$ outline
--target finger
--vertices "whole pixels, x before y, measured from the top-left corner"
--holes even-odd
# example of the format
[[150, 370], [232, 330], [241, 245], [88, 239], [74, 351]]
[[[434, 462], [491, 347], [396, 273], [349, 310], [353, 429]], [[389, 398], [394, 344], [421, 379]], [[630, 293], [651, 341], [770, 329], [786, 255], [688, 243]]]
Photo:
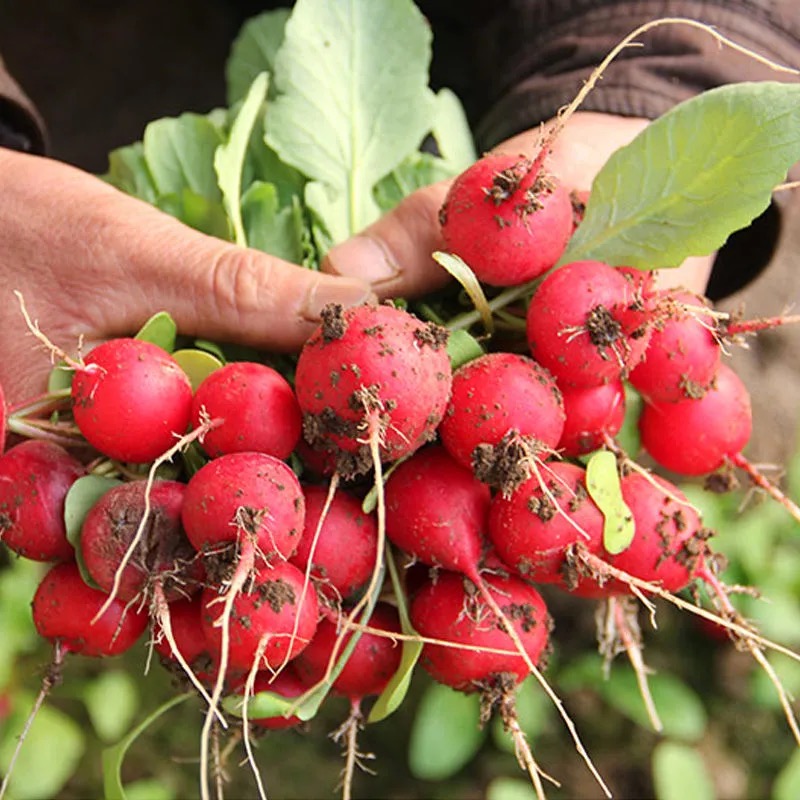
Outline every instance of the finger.
[[322, 269], [332, 275], [347, 276], [368, 282], [379, 297], [406, 296], [419, 296], [444, 285], [448, 280], [448, 274], [433, 260], [432, 253], [445, 248], [438, 217], [451, 181], [443, 181], [416, 191], [400, 202], [398, 206], [360, 233], [330, 250], [323, 262]]
[[[112, 238], [105, 251], [115, 255], [119, 270], [126, 270], [136, 281], [136, 291], [130, 293], [126, 314], [121, 314], [117, 327], [129, 327], [134, 318], [138, 321], [160, 310], [168, 311], [184, 334], [284, 351], [298, 349], [319, 323], [321, 309], [330, 303], [352, 306], [377, 299], [368, 284], [358, 279], [336, 277], [295, 265], [254, 249], [243, 248], [193, 230], [147, 205], [124, 197], [126, 204], [126, 226], [107, 229]], [[124, 246], [124, 240], [136, 242], [135, 248]]]

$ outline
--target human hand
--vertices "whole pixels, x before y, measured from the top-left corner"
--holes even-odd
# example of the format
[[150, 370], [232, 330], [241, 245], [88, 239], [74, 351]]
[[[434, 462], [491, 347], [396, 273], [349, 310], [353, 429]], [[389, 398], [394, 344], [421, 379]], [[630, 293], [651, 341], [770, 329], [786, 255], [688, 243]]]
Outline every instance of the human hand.
[[145, 203], [119, 192], [99, 179], [57, 161], [0, 149], [0, 311], [0, 382], [11, 404], [29, 399], [43, 390], [50, 363], [30, 334], [13, 291], [20, 291], [29, 313], [52, 343], [72, 354], [82, 338], [85, 351], [103, 339], [131, 334], [157, 310], [169, 311], [182, 333], [283, 351], [297, 349], [315, 327], [320, 309], [330, 301], [352, 306], [375, 298], [368, 283], [359, 278], [338, 277], [304, 269], [257, 251], [246, 249], [199, 233]]
[[[440, 182], [410, 195], [393, 211], [356, 236], [332, 249], [322, 267], [335, 274], [359, 275], [372, 282], [380, 295], [396, 294], [400, 284], [418, 294], [445, 282], [448, 278], [444, 271], [431, 257], [432, 251], [446, 248], [439, 229], [438, 214], [449, 188], [449, 182]], [[556, 139], [546, 163], [548, 168], [565, 186], [578, 192], [588, 192], [594, 178], [613, 152], [629, 142], [648, 124], [649, 120], [590, 112], [577, 112], [568, 121]], [[660, 271], [655, 277], [658, 287], [683, 286], [697, 292], [704, 292], [713, 257], [689, 258], [678, 268]], [[538, 128], [524, 132], [498, 145], [496, 151], [535, 156], [544, 131]]]

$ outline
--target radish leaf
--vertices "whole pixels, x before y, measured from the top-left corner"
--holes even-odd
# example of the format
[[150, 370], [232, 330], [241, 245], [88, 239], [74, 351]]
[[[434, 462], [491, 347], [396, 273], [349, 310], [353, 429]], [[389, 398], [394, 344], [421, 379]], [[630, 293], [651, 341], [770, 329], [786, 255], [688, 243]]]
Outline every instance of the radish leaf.
[[735, 231], [745, 227], [769, 206], [773, 189], [786, 178], [787, 171], [800, 157], [800, 86], [773, 82], [733, 84], [710, 90], [680, 104], [649, 125], [632, 142], [612, 155], [594, 180], [584, 220], [575, 233], [558, 264], [591, 258], [615, 265], [627, 265], [645, 269], [676, 267], [688, 257], [712, 254]]
[[233, 122], [227, 141], [216, 149], [214, 157], [214, 167], [224, 206], [233, 226], [235, 242], [242, 246], [248, 245], [242, 218], [241, 202], [242, 188], [242, 173], [250, 139], [259, 114], [262, 110], [266, 97], [268, 82], [268, 74], [262, 72], [254, 80]]
[[696, 748], [670, 741], [663, 741], [657, 745], [653, 752], [652, 765], [654, 789], [657, 800], [714, 800], [717, 796], [711, 777], [701, 755]]
[[285, 25], [290, 13], [289, 9], [275, 9], [261, 14], [245, 22], [233, 43], [225, 70], [227, 89], [227, 101], [231, 106], [245, 97], [256, 77], [263, 72], [272, 73], [276, 54], [283, 40]]
[[431, 50], [431, 34], [427, 22], [411, 0], [395, 0], [377, 5], [356, 0], [298, 0], [286, 25], [284, 40], [276, 56], [274, 75], [277, 93], [268, 115], [267, 140], [283, 160], [322, 185], [326, 191], [306, 195], [334, 241], [342, 240], [374, 221], [380, 214], [371, 189], [415, 150], [432, 127], [435, 99], [427, 84]]
[[214, 167], [214, 155], [218, 146], [224, 141], [223, 134], [217, 125], [205, 116], [192, 113], [185, 113], [175, 118], [165, 118], [149, 123], [145, 130], [143, 140], [143, 153], [159, 195], [180, 195], [185, 188], [209, 200], [220, 202], [221, 196]]

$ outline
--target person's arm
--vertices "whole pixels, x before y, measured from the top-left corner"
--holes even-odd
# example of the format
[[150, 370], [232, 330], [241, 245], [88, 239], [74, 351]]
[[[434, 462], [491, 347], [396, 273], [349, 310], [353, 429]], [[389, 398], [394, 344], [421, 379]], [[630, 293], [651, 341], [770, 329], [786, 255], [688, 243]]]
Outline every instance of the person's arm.
[[7, 70], [1, 57], [0, 60], [0, 147], [39, 154], [45, 153], [46, 141], [44, 125], [34, 106]]

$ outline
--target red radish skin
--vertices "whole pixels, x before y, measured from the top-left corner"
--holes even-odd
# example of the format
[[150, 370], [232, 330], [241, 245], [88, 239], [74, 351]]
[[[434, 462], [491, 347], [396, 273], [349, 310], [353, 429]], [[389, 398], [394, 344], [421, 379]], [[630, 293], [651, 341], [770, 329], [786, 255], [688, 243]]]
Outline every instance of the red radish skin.
[[265, 560], [289, 558], [296, 549], [303, 529], [305, 508], [302, 490], [298, 479], [285, 462], [263, 453], [232, 453], [212, 460], [195, 473], [187, 483], [182, 510], [182, 523], [187, 536], [197, 551], [213, 552], [244, 537], [252, 540], [258, 554]]
[[610, 583], [600, 586], [592, 579], [580, 575], [568, 567], [567, 552], [578, 542], [589, 552], [602, 557], [603, 515], [588, 494], [585, 481], [586, 476], [584, 468], [565, 462], [551, 462], [544, 465], [540, 472], [544, 487], [538, 476], [530, 478], [507, 497], [499, 494], [493, 498], [490, 512], [488, 532], [497, 554], [515, 573], [534, 583], [553, 583], [580, 596], [605, 596], [621, 588]]
[[727, 364], [721, 363], [711, 388], [701, 398], [684, 400], [676, 403], [645, 403], [639, 422], [642, 445], [652, 458], [665, 468], [681, 475], [698, 476], [712, 472], [740, 454], [749, 440], [752, 430], [752, 413], [749, 393], [741, 380]]
[[490, 499], [490, 488], [475, 478], [471, 471], [454, 460], [442, 446], [432, 445], [420, 450], [393, 471], [385, 485], [386, 532], [389, 539], [407, 554], [427, 565], [465, 573], [471, 572], [481, 560], [486, 544], [484, 533], [486, 529]]
[[[167, 602], [198, 592], [204, 577], [202, 562], [184, 533], [181, 524], [181, 512], [186, 484], [171, 480], [155, 480], [150, 488], [148, 518], [139, 541], [124, 567], [116, 593], [124, 602], [142, 596], [150, 596], [157, 582]], [[98, 500], [86, 515], [81, 531], [80, 546], [84, 564], [90, 576], [100, 589], [112, 593], [116, 573], [138, 532], [145, 510], [146, 480], [124, 482], [112, 488]]]
[[573, 206], [569, 192], [556, 179], [526, 158], [512, 154], [489, 154], [480, 159], [455, 179], [439, 212], [442, 234], [448, 250], [462, 258], [482, 282], [496, 286], [512, 286], [534, 279], [552, 267], [561, 255], [573, 230]]
[[202, 444], [203, 449], [212, 458], [228, 453], [250, 451], [261, 452], [286, 460], [300, 440], [302, 421], [300, 409], [291, 385], [278, 371], [264, 364], [252, 362], [232, 362], [211, 373], [197, 388], [192, 405], [192, 422], [195, 427], [201, 423], [204, 415], [223, 422], [205, 434]]
[[106, 593], [86, 585], [75, 562], [56, 564], [45, 575], [39, 585], [32, 601], [32, 614], [37, 633], [52, 642], [59, 641], [65, 651], [92, 657], [116, 656], [130, 649], [139, 639], [147, 626], [148, 614], [115, 598], [104, 613], [97, 620], [93, 621], [99, 611], [107, 600]]
[[513, 431], [535, 444], [534, 448], [543, 451], [553, 451], [559, 441], [564, 425], [564, 412], [561, 394], [550, 372], [527, 356], [499, 352], [484, 355], [462, 366], [454, 373], [451, 398], [439, 428], [439, 432], [443, 445], [457, 461], [467, 468], [473, 468], [476, 448], [484, 444], [497, 446], [509, 432]]
[[653, 329], [642, 361], [630, 372], [629, 381], [649, 402], [674, 402], [702, 396], [710, 387], [721, 362], [721, 347], [716, 335], [714, 319], [701, 311], [709, 305], [705, 298], [687, 291], [664, 291], [653, 295]]
[[[232, 612], [229, 622], [228, 664], [235, 670], [249, 671], [255, 665], [260, 647], [265, 644], [257, 669], [276, 668], [299, 655], [312, 639], [318, 625], [318, 605], [316, 593], [312, 584], [304, 584], [304, 575], [292, 563], [280, 562], [259, 567], [232, 601]], [[222, 627], [216, 624], [222, 611], [221, 595], [216, 589], [206, 588], [202, 595], [202, 628], [211, 652], [222, 652]]]
[[660, 476], [631, 473], [621, 479], [622, 497], [630, 509], [635, 525], [635, 533], [631, 544], [619, 554], [605, 556], [608, 563], [640, 580], [660, 585], [666, 591], [675, 593], [690, 585], [697, 570], [705, 565], [708, 552], [707, 540], [711, 532], [704, 528], [698, 514], [678, 487]]
[[[530, 670], [502, 623], [489, 608], [471, 581], [455, 573], [443, 572], [416, 591], [410, 607], [411, 626], [423, 637], [462, 645], [453, 647], [425, 642], [419, 663], [437, 681], [463, 692], [479, 691], [504, 682], [509, 678], [516, 684], [527, 676]], [[539, 666], [546, 652], [552, 624], [543, 599], [531, 585], [516, 576], [492, 579], [489, 591], [508, 619], [513, 620], [514, 629], [532, 663]], [[481, 651], [467, 648], [487, 648], [509, 651], [504, 653]]]
[[172, 356], [156, 345], [138, 339], [112, 339], [96, 347], [84, 359], [85, 366], [75, 372], [72, 384], [73, 415], [78, 428], [90, 444], [104, 455], [123, 462], [150, 463], [174, 446], [178, 438], [185, 434], [191, 418], [192, 387], [189, 379]]
[[85, 467], [65, 449], [56, 444], [42, 440], [31, 439], [18, 442], [0, 457], [0, 540], [18, 555], [37, 561], [48, 562], [74, 559], [74, 550], [67, 538], [64, 520], [64, 507], [66, 495], [74, 482], [85, 474]]
[[[377, 525], [375, 515], [364, 513], [361, 501], [345, 490], [338, 489], [334, 495], [326, 514], [314, 547], [311, 574], [321, 595], [330, 601], [340, 601], [349, 597], [369, 580], [378, 556], [378, 542]], [[305, 485], [303, 489], [306, 510], [304, 529], [295, 554], [289, 560], [302, 571], [306, 571], [318, 525], [329, 494], [327, 486]]]
[[544, 278], [531, 300], [527, 315], [527, 335], [531, 355], [554, 375], [560, 386], [591, 387], [623, 378], [643, 357], [650, 331], [646, 309], [634, 286], [619, 271], [604, 263], [593, 261], [578, 261], [562, 266]]
[[622, 381], [613, 381], [600, 386], [584, 388], [566, 387], [561, 389], [564, 406], [565, 420], [564, 427], [557, 449], [563, 457], [574, 458], [591, 452], [601, 447], [608, 438], [613, 438], [620, 430], [624, 420], [626, 407], [624, 387]]
[[306, 343], [299, 356], [295, 378], [295, 387], [304, 417], [305, 439], [315, 447], [339, 449], [341, 455], [339, 467], [345, 476], [366, 473], [374, 462], [368, 444], [368, 427], [376, 420], [379, 426], [381, 458], [391, 462], [408, 455], [432, 438], [444, 412], [450, 393], [452, 373], [446, 346], [448, 331], [431, 323], [425, 323], [409, 313], [389, 305], [356, 307], [344, 310], [336, 305], [325, 308], [322, 324]]
[[[400, 666], [402, 646], [388, 636], [365, 629], [361, 634], [344, 667], [332, 684], [334, 693], [356, 700], [380, 694]], [[330, 659], [340, 635], [335, 622], [324, 618], [319, 624], [313, 639], [292, 664], [307, 687], [313, 686], [324, 677], [329, 667]], [[384, 603], [377, 603], [368, 623], [368, 628], [387, 633], [399, 634], [402, 630], [396, 608]], [[342, 652], [351, 637], [351, 633], [345, 633], [338, 647], [338, 653]]]

